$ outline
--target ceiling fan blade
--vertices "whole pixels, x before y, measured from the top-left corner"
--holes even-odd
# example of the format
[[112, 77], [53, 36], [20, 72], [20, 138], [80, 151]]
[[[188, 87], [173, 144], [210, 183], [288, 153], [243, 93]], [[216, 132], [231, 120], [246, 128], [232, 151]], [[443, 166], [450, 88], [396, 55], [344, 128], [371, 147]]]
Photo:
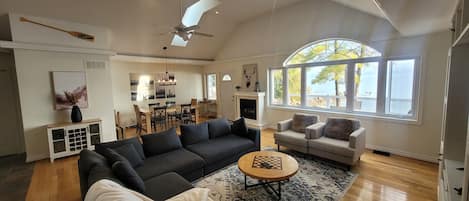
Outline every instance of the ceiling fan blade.
[[190, 39], [187, 33], [185, 32], [176, 32], [176, 36], [177, 35], [183, 39], [184, 41], [188, 41]]
[[195, 25], [187, 27], [186, 27], [181, 30], [185, 32], [186, 32], [195, 30], [200, 28], [199, 25]]
[[171, 31], [169, 32], [164, 32], [157, 34], [160, 36], [169, 35], [170, 34], [174, 34], [177, 32], [173, 32]]
[[200, 36], [209, 37], [214, 37], [214, 35], [200, 32], [198, 32], [194, 31], [189, 33]]

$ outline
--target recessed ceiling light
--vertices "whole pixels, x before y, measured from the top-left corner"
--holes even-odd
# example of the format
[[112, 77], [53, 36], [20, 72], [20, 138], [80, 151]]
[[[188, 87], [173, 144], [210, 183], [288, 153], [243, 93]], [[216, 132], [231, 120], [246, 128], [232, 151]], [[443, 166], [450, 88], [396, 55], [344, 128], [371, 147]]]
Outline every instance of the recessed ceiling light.
[[217, 16], [220, 12], [219, 11], [215, 11], [215, 13]]

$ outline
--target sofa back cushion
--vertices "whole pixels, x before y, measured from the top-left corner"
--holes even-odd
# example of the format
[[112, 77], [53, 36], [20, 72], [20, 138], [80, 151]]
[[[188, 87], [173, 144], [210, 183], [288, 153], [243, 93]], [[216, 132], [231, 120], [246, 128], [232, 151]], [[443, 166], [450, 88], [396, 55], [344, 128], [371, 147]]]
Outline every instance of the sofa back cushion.
[[316, 123], [318, 119], [319, 118], [315, 115], [305, 114], [300, 113], [296, 113], [293, 118], [291, 129], [296, 132], [303, 133], [305, 133], [305, 129], [306, 127]]
[[100, 153], [109, 161], [109, 165], [111, 165], [118, 161], [124, 161], [129, 162], [132, 166], [133, 167], [138, 167], [142, 165], [143, 165], [143, 160], [142, 160], [132, 144], [125, 144], [121, 146], [113, 148], [113, 149], [108, 148], [100, 149]]
[[190, 124], [182, 125], [180, 126], [181, 134], [181, 140], [183, 145], [186, 146], [206, 141], [210, 140], [209, 139], [209, 133], [207, 121], [203, 123], [197, 124], [196, 125]]
[[218, 137], [225, 136], [231, 134], [231, 129], [230, 124], [226, 118], [218, 118], [220, 119], [216, 119], [208, 121], [209, 136], [211, 140], [212, 139]]
[[238, 118], [240, 119], [235, 120], [231, 126], [231, 132], [234, 134], [241, 136], [247, 136], [248, 134], [248, 128], [243, 117]]
[[145, 157], [142, 145], [136, 136], [133, 138], [122, 140], [116, 141], [103, 143], [95, 145], [95, 148], [98, 153], [100, 153], [101, 149], [108, 148], [114, 148], [119, 147], [125, 144], [132, 144], [142, 160], [146, 158]]
[[324, 136], [331, 138], [348, 141], [349, 139], [350, 134], [357, 129], [360, 128], [360, 122], [356, 120], [349, 119], [333, 118], [328, 118], [326, 124], [324, 128]]
[[121, 181], [129, 188], [136, 191], [141, 193], [145, 193], [145, 185], [142, 179], [129, 163], [124, 161], [116, 161], [112, 166], [112, 170], [113, 172], [117, 177]]
[[142, 135], [141, 137], [143, 142], [143, 148], [146, 156], [152, 156], [168, 152], [174, 150], [182, 148], [182, 145], [180, 139], [176, 133], [176, 128], [171, 128], [171, 129], [158, 133], [146, 135]]

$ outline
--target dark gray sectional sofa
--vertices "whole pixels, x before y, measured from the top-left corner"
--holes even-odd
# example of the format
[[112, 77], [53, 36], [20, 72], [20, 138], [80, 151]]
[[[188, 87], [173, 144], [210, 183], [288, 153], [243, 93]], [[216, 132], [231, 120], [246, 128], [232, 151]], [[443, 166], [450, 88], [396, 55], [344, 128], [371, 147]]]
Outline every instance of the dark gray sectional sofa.
[[96, 151], [83, 150], [80, 154], [80, 158], [78, 162], [82, 198], [84, 198], [90, 186], [97, 181], [101, 179], [109, 179], [128, 187], [127, 184], [117, 177], [108, 161], [103, 155], [99, 154], [100, 150], [108, 148], [112, 149], [127, 144], [132, 144], [138, 154], [143, 160], [143, 164], [133, 168], [145, 185], [145, 190], [144, 194], [155, 200], [164, 200], [192, 188], [191, 182], [212, 172], [235, 162], [246, 153], [260, 150], [260, 130], [257, 129], [233, 127], [240, 124], [235, 122], [236, 125], [230, 125], [226, 119], [218, 119], [195, 125], [181, 125], [181, 137], [176, 137], [174, 128], [161, 133], [151, 134], [142, 136], [143, 144], [136, 138], [119, 141], [104, 143], [95, 146]]

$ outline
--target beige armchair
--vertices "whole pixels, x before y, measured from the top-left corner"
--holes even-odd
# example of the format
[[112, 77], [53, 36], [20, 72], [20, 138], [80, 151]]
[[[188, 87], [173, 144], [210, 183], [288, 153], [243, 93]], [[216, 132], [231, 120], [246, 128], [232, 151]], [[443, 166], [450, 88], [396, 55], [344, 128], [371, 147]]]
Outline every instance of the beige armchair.
[[274, 138], [279, 150], [281, 145], [282, 146], [304, 153], [308, 153], [308, 144], [306, 136], [310, 136], [310, 132], [313, 131], [314, 126], [318, 120], [318, 116], [314, 115], [298, 113], [291, 119], [278, 122], [277, 127], [277, 132], [274, 133]]
[[361, 127], [359, 120], [336, 118], [328, 118], [326, 123], [318, 123], [310, 127], [309, 135], [307, 135], [308, 141], [308, 153], [310, 154], [329, 159], [349, 165], [353, 165], [358, 161], [365, 150], [366, 134], [365, 128]]

